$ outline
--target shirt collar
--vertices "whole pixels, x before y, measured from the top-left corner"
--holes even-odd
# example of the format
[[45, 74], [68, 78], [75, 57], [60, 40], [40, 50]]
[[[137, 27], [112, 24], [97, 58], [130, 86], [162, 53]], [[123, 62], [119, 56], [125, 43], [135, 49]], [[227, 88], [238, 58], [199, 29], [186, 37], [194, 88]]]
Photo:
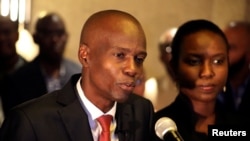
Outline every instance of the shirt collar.
[[106, 114], [111, 115], [114, 117], [115, 117], [116, 108], [117, 104], [117, 102], [115, 102], [114, 106], [106, 113], [104, 113], [98, 108], [90, 101], [87, 98], [84, 93], [84, 91], [81, 87], [80, 80], [81, 82], [81, 76], [77, 83], [77, 89], [79, 97], [79, 99], [82, 104], [82, 106], [87, 113], [88, 117], [92, 120], [94, 120], [102, 115]]

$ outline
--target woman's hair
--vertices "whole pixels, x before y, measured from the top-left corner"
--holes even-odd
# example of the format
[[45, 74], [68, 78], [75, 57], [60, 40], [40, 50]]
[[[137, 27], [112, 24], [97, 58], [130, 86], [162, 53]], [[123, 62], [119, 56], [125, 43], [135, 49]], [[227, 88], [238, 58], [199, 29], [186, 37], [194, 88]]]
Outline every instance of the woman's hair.
[[[222, 38], [225, 42], [227, 48], [227, 52], [229, 49], [229, 45], [226, 37], [224, 34], [224, 33], [218, 26], [211, 22], [207, 20], [201, 19], [197, 19], [199, 20], [192, 20], [185, 23], [180, 26], [177, 31], [171, 45], [172, 51], [172, 57], [170, 61], [170, 64], [174, 72], [175, 71], [178, 69], [178, 61], [180, 56], [181, 47], [186, 36], [187, 37], [189, 35], [203, 30], [210, 31], [217, 34], [222, 37]], [[176, 78], [173, 75], [174, 79]]]

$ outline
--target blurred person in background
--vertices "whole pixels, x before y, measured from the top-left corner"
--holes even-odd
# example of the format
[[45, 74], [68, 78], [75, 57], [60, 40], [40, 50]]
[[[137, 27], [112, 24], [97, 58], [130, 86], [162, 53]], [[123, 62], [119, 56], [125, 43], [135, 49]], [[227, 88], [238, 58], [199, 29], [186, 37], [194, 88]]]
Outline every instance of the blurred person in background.
[[19, 26], [18, 21], [12, 21], [9, 17], [1, 16], [0, 17], [0, 92], [1, 90], [0, 99], [0, 124], [1, 124], [4, 118], [4, 114], [2, 102], [3, 92], [4, 85], [3, 85], [5, 80], [4, 80], [7, 75], [12, 75], [12, 73], [13, 73], [22, 66], [27, 63], [27, 60], [17, 53], [16, 48], [16, 44], [19, 38], [19, 33], [18, 28]]
[[0, 67], [0, 81], [6, 74], [10, 74], [12, 73], [27, 62], [25, 59], [16, 52], [16, 44], [19, 38], [19, 34], [18, 27], [19, 26], [17, 21], [10, 21], [12, 20], [8, 17], [0, 16]]
[[250, 105], [250, 23], [246, 21], [232, 21], [224, 28], [224, 32], [228, 40], [230, 46], [229, 53], [229, 68], [228, 83], [225, 88], [225, 92], [220, 95], [219, 99], [224, 103], [226, 108], [230, 111], [246, 115], [250, 115], [248, 113]]
[[171, 70], [169, 68], [169, 62], [171, 58], [171, 49], [172, 51], [171, 43], [174, 36], [177, 30], [178, 29], [174, 27], [166, 30], [160, 37], [158, 47], [160, 55], [159, 58], [161, 62], [164, 66], [166, 74], [163, 76], [155, 78], [156, 77], [149, 78], [145, 83], [145, 88], [144, 97], [145, 97], [151, 100], [154, 106], [155, 110], [156, 111], [157, 111], [168, 105], [172, 102], [173, 102], [178, 93], [178, 89], [177, 89], [176, 85], [171, 76], [172, 74]]
[[28, 100], [38, 97], [46, 93], [59, 89], [66, 84], [72, 75], [81, 71], [80, 65], [68, 59], [63, 56], [68, 38], [68, 33], [63, 20], [61, 16], [57, 13], [49, 13], [44, 16], [39, 18], [36, 23], [35, 30], [33, 36], [34, 42], [38, 45], [39, 49], [39, 53], [36, 58], [21, 68], [10, 77], [6, 83], [5, 99], [3, 99], [4, 107], [6, 112], [11, 108], [16, 105]]

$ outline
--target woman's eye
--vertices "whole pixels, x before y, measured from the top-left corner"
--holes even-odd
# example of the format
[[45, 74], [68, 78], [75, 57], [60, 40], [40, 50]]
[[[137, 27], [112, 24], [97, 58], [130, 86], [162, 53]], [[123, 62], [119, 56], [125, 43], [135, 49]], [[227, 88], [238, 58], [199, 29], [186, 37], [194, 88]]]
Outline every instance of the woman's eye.
[[217, 64], [221, 64], [225, 61], [222, 59], [216, 59], [212, 61], [214, 62], [212, 63]]
[[194, 65], [192, 66], [197, 65], [201, 64], [201, 61], [196, 59], [191, 59], [186, 62], [190, 65]]

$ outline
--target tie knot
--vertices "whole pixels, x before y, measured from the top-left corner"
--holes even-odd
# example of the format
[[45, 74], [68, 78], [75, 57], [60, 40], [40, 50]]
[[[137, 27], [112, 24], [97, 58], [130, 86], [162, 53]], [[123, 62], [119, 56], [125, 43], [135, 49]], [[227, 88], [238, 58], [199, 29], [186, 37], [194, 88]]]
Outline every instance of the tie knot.
[[101, 125], [103, 131], [106, 132], [108, 131], [109, 133], [110, 129], [110, 125], [113, 117], [110, 115], [103, 115], [98, 118], [97, 119], [97, 120]]

